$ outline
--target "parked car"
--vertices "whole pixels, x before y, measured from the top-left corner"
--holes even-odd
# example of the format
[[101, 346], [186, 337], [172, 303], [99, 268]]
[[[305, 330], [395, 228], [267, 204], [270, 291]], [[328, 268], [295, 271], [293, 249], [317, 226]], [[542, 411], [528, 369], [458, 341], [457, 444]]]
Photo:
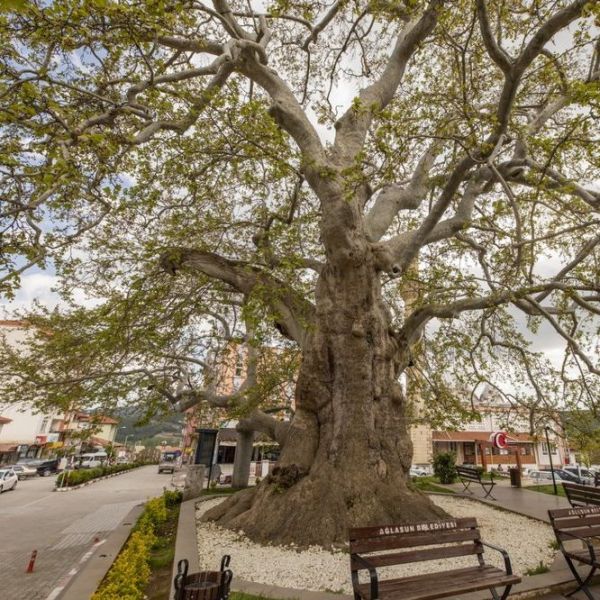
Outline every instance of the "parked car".
[[8, 468], [12, 468], [16, 474], [19, 480], [21, 480], [38, 476], [37, 469], [33, 466], [29, 464], [22, 464], [18, 464], [9, 466]]
[[419, 467], [413, 466], [411, 466], [409, 473], [411, 477], [424, 477], [428, 475], [427, 471], [424, 469]]
[[560, 476], [562, 480], [567, 481], [572, 483], [576, 483], [583, 484], [585, 478], [580, 478], [578, 475], [564, 469], [558, 469], [554, 471]]
[[[537, 482], [541, 483], [545, 483], [552, 482], [552, 472], [548, 471], [531, 470], [527, 476], [531, 479]], [[555, 479], [557, 482], [562, 480], [558, 471], [555, 471]]]
[[595, 479], [595, 473], [587, 468], [577, 467], [565, 467], [561, 470], [571, 473], [576, 476], [580, 478], [586, 485], [594, 485]]
[[39, 475], [45, 477], [49, 476], [58, 472], [59, 468], [59, 459], [52, 459], [48, 460], [43, 460], [34, 465]]
[[9, 490], [13, 490], [17, 487], [18, 478], [16, 474], [12, 468], [2, 468], [0, 471], [0, 493]]

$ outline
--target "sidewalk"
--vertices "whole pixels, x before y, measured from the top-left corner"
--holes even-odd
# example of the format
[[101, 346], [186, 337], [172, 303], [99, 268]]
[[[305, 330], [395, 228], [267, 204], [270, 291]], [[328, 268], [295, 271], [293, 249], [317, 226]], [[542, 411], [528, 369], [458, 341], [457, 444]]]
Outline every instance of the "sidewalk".
[[440, 487], [448, 487], [465, 497], [480, 501], [495, 507], [505, 509], [522, 515], [549, 523], [548, 510], [571, 507], [568, 500], [564, 497], [547, 494], [528, 490], [524, 488], [514, 488], [501, 483], [494, 487], [492, 494], [497, 500], [483, 499], [484, 492], [474, 484], [470, 486], [474, 494], [461, 494], [464, 489], [461, 483]]

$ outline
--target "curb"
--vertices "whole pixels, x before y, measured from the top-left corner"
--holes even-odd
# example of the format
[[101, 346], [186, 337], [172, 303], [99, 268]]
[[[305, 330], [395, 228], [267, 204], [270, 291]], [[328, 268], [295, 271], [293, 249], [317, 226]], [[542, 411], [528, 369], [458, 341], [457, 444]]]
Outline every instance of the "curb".
[[54, 487], [53, 492], [68, 492], [76, 490], [87, 486], [97, 482], [103, 480], [129, 473], [146, 465], [136, 467], [108, 475], [95, 478], [87, 482], [75, 486], [59, 487], [61, 488]]
[[81, 600], [85, 598], [91, 598], [99, 586], [123, 547], [129, 538], [132, 529], [143, 510], [146, 501], [142, 501], [139, 505], [135, 506], [124, 518], [119, 525], [106, 538], [93, 546], [79, 562], [80, 565], [74, 573], [69, 573], [70, 579], [64, 583], [60, 589], [56, 588], [51, 592], [57, 594], [52, 597], [64, 600]]

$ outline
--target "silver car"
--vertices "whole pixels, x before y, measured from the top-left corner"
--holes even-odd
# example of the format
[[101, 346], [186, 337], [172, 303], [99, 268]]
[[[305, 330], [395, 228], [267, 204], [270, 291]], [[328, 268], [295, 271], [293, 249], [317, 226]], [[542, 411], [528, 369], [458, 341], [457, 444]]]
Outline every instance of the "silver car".
[[39, 476], [37, 470], [34, 466], [27, 464], [17, 464], [6, 467], [8, 469], [12, 469], [20, 480], [31, 478]]
[[0, 493], [10, 490], [14, 490], [17, 486], [18, 478], [16, 474], [12, 468], [2, 468], [0, 471]]

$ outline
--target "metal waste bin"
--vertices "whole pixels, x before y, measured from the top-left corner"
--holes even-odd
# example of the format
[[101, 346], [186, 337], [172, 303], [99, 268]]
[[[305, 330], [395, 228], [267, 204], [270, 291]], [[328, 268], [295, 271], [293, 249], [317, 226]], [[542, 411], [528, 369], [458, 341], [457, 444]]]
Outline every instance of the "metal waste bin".
[[510, 478], [510, 482], [512, 487], [516, 487], [520, 488], [521, 486], [521, 470], [518, 468], [510, 468], [509, 470]]
[[230, 591], [230, 586], [232, 578], [232, 571], [227, 568], [230, 563], [230, 556], [226, 555], [222, 557], [220, 571], [204, 571], [188, 574], [189, 563], [187, 559], [183, 559], [178, 562], [178, 572], [174, 580], [175, 594], [174, 600], [228, 600]]

